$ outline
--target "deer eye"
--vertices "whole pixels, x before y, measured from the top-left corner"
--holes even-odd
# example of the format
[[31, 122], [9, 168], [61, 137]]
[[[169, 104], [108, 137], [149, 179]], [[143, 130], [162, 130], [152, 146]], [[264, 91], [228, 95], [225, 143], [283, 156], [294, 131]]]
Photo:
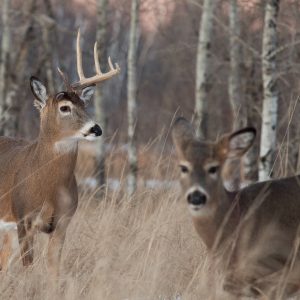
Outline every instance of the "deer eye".
[[188, 167], [184, 165], [180, 165], [181, 172], [186, 174], [186, 173], [190, 172], [189, 171]]
[[71, 110], [70, 106], [65, 105], [60, 107], [60, 111], [63, 113], [70, 113], [71, 111]]
[[216, 174], [218, 172], [219, 168], [219, 166], [212, 166], [208, 168], [208, 173], [212, 175]]

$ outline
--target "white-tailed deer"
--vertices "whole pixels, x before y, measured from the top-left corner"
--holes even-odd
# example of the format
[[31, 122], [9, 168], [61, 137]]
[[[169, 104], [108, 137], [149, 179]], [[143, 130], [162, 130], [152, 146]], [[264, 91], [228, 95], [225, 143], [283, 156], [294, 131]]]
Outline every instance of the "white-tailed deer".
[[49, 95], [44, 85], [36, 77], [31, 77], [30, 82], [31, 89], [35, 99], [34, 104], [40, 112], [40, 131], [37, 139], [31, 142], [5, 137], [0, 137], [0, 220], [10, 222], [16, 222], [23, 264], [27, 266], [33, 262], [33, 242], [35, 233], [39, 231], [50, 234], [48, 253], [49, 266], [55, 274], [58, 274], [60, 258], [67, 227], [77, 207], [78, 198], [77, 185], [74, 173], [77, 157], [79, 140], [91, 140], [102, 135], [101, 127], [90, 119], [86, 111], [86, 106], [93, 94], [95, 84], [110, 78], [119, 73], [119, 66], [114, 67], [109, 58], [110, 71], [102, 74], [99, 66], [96, 43], [94, 50], [95, 57], [96, 75], [90, 78], [85, 78], [83, 74], [79, 32], [78, 31], [77, 44], [77, 69], [80, 80], [73, 84], [69, 84], [66, 76], [60, 71], [66, 85], [66, 90], [53, 95]]
[[181, 171], [181, 183], [192, 219], [197, 232], [208, 249], [208, 253], [221, 260], [225, 276], [224, 288], [235, 295], [262, 296], [267, 296], [271, 299], [281, 299], [298, 291], [300, 287], [300, 253], [299, 248], [300, 236], [299, 232], [300, 218], [300, 176], [296, 176], [282, 179], [257, 183], [235, 192], [228, 192], [224, 187], [223, 171], [226, 160], [242, 156], [251, 146], [257, 132], [252, 128], [247, 128], [222, 136], [217, 142], [208, 142], [200, 140], [195, 137], [192, 125], [183, 118], [178, 118], [173, 125], [172, 136], [175, 145]]

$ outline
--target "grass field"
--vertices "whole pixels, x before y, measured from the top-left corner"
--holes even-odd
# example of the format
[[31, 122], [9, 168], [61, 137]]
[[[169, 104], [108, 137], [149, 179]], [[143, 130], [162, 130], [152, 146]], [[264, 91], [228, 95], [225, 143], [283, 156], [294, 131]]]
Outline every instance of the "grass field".
[[[62, 273], [59, 279], [60, 289], [64, 299], [208, 299], [200, 297], [211, 293], [213, 283], [206, 280], [206, 256], [201, 243], [195, 233], [183, 201], [178, 200], [177, 193], [171, 190], [148, 190], [140, 190], [135, 198], [128, 198], [122, 191], [107, 193], [106, 198], [98, 204], [92, 195], [84, 193], [81, 198], [80, 205], [69, 227], [64, 248], [61, 268]], [[21, 265], [20, 261], [16, 261], [6, 273], [0, 273], [0, 289], [1, 299], [60, 299], [61, 295], [55, 294], [47, 276], [45, 255], [46, 251], [47, 235], [40, 234], [36, 240], [35, 257], [35, 262], [33, 266], [25, 270]]]
[[107, 174], [111, 182], [118, 182], [105, 189], [100, 199], [97, 186], [90, 185], [83, 179], [94, 178], [94, 166], [93, 149], [89, 147], [85, 148], [79, 159], [77, 174], [80, 194], [79, 206], [68, 229], [63, 251], [60, 276], [56, 285], [49, 276], [46, 263], [48, 236], [40, 233], [35, 240], [35, 260], [33, 266], [24, 269], [18, 257], [6, 272], [0, 272], [0, 299], [65, 299], [142, 300], [152, 299], [162, 300], [234, 299], [222, 290], [222, 273], [216, 268], [195, 231], [184, 200], [180, 193], [180, 188], [177, 181], [178, 174], [173, 151], [157, 152], [150, 147], [145, 146], [139, 155], [141, 169], [138, 190], [134, 196], [129, 197], [126, 193], [126, 160], [122, 149], [112, 149], [107, 162]]
[[[47, 274], [46, 257], [48, 237], [42, 233], [38, 235], [35, 242], [35, 263], [27, 269], [23, 268], [19, 259], [14, 262], [7, 272], [0, 272], [0, 291], [1, 299], [120, 299], [208, 299], [208, 295], [212, 295], [221, 290], [219, 280], [209, 280], [207, 275], [211, 272], [204, 248], [193, 227], [184, 201], [180, 198], [178, 186], [163, 185], [153, 188], [140, 187], [137, 194], [129, 198], [125, 191], [125, 177], [122, 171], [126, 169], [124, 162], [116, 155], [112, 155], [108, 163], [114, 170], [114, 176], [119, 175], [116, 179], [119, 183], [118, 188], [106, 190], [103, 199], [97, 198], [97, 190], [80, 186], [80, 201], [78, 209], [68, 229], [61, 266], [61, 274], [59, 280], [59, 290], [54, 290], [52, 281]], [[162, 173], [171, 181], [175, 179], [173, 164], [173, 158], [158, 155], [155, 161], [144, 159], [149, 163], [143, 167], [148, 173], [144, 177], [149, 179], [152, 175], [159, 179]], [[91, 175], [91, 156], [83, 154], [79, 160], [78, 178]], [[117, 157], [117, 162], [113, 161], [113, 157]]]

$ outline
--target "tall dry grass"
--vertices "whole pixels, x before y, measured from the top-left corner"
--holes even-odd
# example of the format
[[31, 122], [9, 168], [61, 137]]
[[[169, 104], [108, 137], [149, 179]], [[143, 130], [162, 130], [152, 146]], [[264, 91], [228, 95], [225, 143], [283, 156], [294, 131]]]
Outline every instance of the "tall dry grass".
[[[122, 172], [123, 167], [120, 163], [119, 179], [122, 187], [116, 190], [106, 189], [105, 195], [101, 200], [97, 198], [97, 190], [80, 188], [80, 203], [68, 229], [63, 251], [61, 266], [61, 274], [58, 280], [58, 290], [54, 289], [53, 284], [47, 272], [46, 259], [48, 236], [40, 233], [35, 240], [35, 261], [31, 267], [23, 268], [19, 259], [12, 264], [7, 272], [0, 272], [0, 299], [107, 299], [111, 300], [140, 299], [209, 299], [213, 296], [218, 295], [217, 299], [226, 299], [221, 289], [221, 284], [217, 272], [213, 274], [203, 246], [196, 234], [189, 217], [185, 203], [180, 199], [178, 186], [156, 189], [140, 188], [134, 197], [128, 197], [123, 187], [126, 179]], [[170, 167], [172, 158], [158, 156], [152, 163], [153, 176], [158, 173], [159, 164], [168, 164], [163, 168], [169, 169], [169, 179], [174, 179], [173, 168]], [[86, 170], [87, 162], [81, 162], [81, 168]]]
[[55, 295], [46, 270], [46, 249], [47, 239], [46, 235], [40, 234], [35, 242], [35, 262], [33, 266], [25, 270], [21, 265], [20, 261], [15, 262], [7, 272], [0, 274], [0, 289], [1, 299], [70, 299], [175, 299], [180, 296], [184, 299], [206, 299], [210, 292], [211, 287], [205, 278], [206, 258], [205, 253], [200, 241], [196, 236], [184, 204], [177, 199], [177, 194], [173, 191], [160, 191], [142, 190], [132, 199], [120, 192], [111, 197], [108, 196], [96, 206], [95, 199], [86, 194], [81, 198], [80, 205], [69, 227], [64, 247], [61, 267], [62, 273], [59, 279], [60, 285], [60, 294]]

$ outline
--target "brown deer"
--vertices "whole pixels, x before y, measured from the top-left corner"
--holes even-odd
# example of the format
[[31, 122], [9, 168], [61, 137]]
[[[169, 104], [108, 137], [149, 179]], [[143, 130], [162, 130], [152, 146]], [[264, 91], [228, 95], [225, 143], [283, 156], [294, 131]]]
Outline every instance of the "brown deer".
[[300, 175], [287, 178], [257, 183], [235, 192], [228, 192], [224, 187], [224, 167], [226, 160], [241, 157], [251, 146], [255, 138], [256, 132], [254, 128], [246, 128], [233, 133], [224, 135], [215, 142], [209, 142], [197, 139], [191, 124], [183, 118], [179, 118], [174, 122], [172, 133], [181, 171], [181, 184], [196, 231], [208, 249], [208, 253], [213, 255], [214, 259], [221, 261], [225, 276], [224, 288], [234, 295], [241, 296], [263, 297], [267, 296], [271, 299], [281, 299], [298, 291], [300, 287], [300, 254], [299, 250], [300, 200]]
[[48, 258], [49, 266], [53, 273], [57, 275], [59, 270], [59, 261], [68, 225], [77, 208], [78, 196], [76, 179], [74, 173], [77, 157], [79, 140], [92, 140], [102, 135], [101, 127], [90, 119], [86, 111], [86, 106], [93, 94], [95, 84], [110, 78], [119, 73], [120, 69], [118, 65], [114, 67], [109, 58], [110, 71], [101, 74], [97, 51], [97, 43], [94, 48], [96, 75], [90, 78], [85, 78], [82, 68], [82, 61], [80, 45], [80, 35], [78, 31], [77, 44], [77, 69], [79, 77], [79, 81], [72, 84], [68, 83], [67, 77], [60, 71], [66, 85], [66, 90], [52, 95], [48, 94], [45, 86], [36, 77], [31, 77], [30, 82], [31, 89], [35, 99], [34, 104], [40, 114], [40, 131], [37, 139], [30, 142], [23, 140], [6, 137], [0, 137], [0, 220], [8, 222], [16, 222], [23, 265], [27, 266], [33, 262], [33, 243], [35, 233], [40, 231], [50, 235], [48, 250]]

